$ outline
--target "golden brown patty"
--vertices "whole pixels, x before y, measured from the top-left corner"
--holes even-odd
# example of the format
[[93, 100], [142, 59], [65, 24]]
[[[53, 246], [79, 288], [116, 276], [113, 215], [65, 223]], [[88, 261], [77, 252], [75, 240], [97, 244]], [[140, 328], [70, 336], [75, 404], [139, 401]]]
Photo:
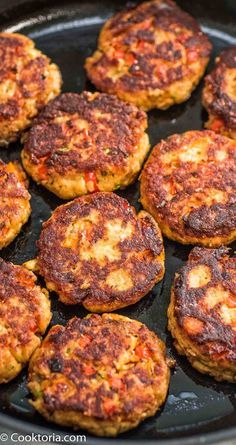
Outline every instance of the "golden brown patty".
[[214, 247], [229, 243], [236, 239], [236, 142], [213, 132], [205, 130], [206, 131], [191, 131], [178, 135], [174, 135], [159, 143], [153, 150], [145, 166], [141, 176], [141, 201], [145, 209], [154, 216], [164, 234], [169, 238], [185, 244], [197, 244]]
[[168, 312], [169, 318], [169, 328], [175, 340], [175, 345], [179, 353], [186, 355], [192, 366], [202, 373], [209, 374], [219, 380], [225, 380], [236, 383], [236, 257], [230, 257], [228, 249], [223, 247], [219, 249], [193, 248], [187, 263], [176, 275], [172, 291], [171, 302]]
[[0, 145], [8, 145], [8, 143], [16, 140], [22, 131], [30, 125], [32, 119], [47, 102], [59, 94], [61, 85], [61, 76], [58, 67], [54, 64], [50, 63], [51, 60], [34, 47], [34, 43], [29, 38], [19, 34], [0, 33]]
[[83, 319], [73, 318], [65, 327], [57, 325], [53, 327], [39, 349], [34, 354], [30, 364], [29, 387], [34, 397], [33, 405], [47, 420], [77, 428], [84, 428], [96, 435], [103, 436], [113, 436], [135, 427], [143, 420], [155, 414], [166, 398], [169, 382], [169, 370], [166, 359], [164, 343], [142, 323], [123, 316], [112, 314], [105, 314], [101, 316], [94, 314]]
[[7, 164], [0, 160], [0, 249], [8, 245], [17, 235], [20, 231], [22, 227], [27, 221], [31, 213], [30, 202], [30, 195], [27, 190], [28, 186], [25, 174], [20, 165], [16, 162], [11, 162]]
[[164, 275], [164, 251], [161, 233], [153, 218], [144, 211], [136, 214], [135, 209], [129, 205], [128, 201], [112, 193], [94, 193], [94, 194], [79, 198], [56, 209], [50, 219], [44, 223], [38, 244], [39, 251], [37, 265], [38, 271], [45, 279], [47, 288], [57, 292], [61, 301], [67, 304], [81, 304], [89, 310], [101, 312], [110, 311], [133, 304], [143, 297]]
[[226, 136], [236, 139], [236, 45], [224, 51], [216, 60], [216, 66], [210, 74], [205, 79], [205, 86], [203, 92], [203, 103], [209, 114], [209, 119], [206, 124], [206, 128], [208, 128]]
[[7, 263], [0, 259], [0, 383], [8, 382], [18, 375], [22, 368], [28, 361], [33, 352], [40, 345], [40, 341], [41, 336], [45, 331], [51, 319], [50, 305], [46, 289], [42, 289], [36, 285], [36, 278], [34, 274], [23, 267]]
[[118, 188], [127, 186], [135, 179], [141, 167], [149, 148], [149, 140], [145, 130], [147, 126], [147, 118], [145, 113], [138, 110], [135, 106], [122, 102], [114, 96], [98, 93], [83, 92], [82, 94], [70, 93], [63, 94], [50, 103], [41, 113], [28, 134], [22, 154], [22, 160], [25, 168], [35, 181], [39, 182], [60, 197], [66, 199], [71, 199], [77, 196], [96, 191], [112, 191]]
[[120, 98], [137, 105], [146, 110], [153, 108], [165, 109], [174, 104], [187, 100], [202, 76], [208, 62], [212, 46], [207, 37], [201, 31], [195, 20], [188, 14], [183, 11], [171, 0], [155, 0], [145, 2], [136, 7], [119, 13], [107, 21], [100, 34], [98, 45], [98, 49], [91, 57], [87, 58], [85, 66], [88, 76], [97, 88], [108, 93], [116, 94]]

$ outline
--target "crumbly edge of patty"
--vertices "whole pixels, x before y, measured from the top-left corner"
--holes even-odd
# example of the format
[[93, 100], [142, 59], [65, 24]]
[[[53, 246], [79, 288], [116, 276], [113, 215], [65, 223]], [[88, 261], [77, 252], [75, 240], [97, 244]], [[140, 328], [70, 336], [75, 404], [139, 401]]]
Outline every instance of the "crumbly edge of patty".
[[195, 343], [189, 337], [179, 325], [177, 321], [176, 317], [174, 313], [175, 309], [175, 300], [174, 291], [172, 287], [171, 294], [171, 301], [168, 310], [168, 329], [171, 333], [174, 340], [174, 344], [178, 353], [185, 356], [189, 361], [193, 367], [203, 374], [207, 374], [213, 377], [218, 381], [227, 381], [232, 383], [236, 382], [236, 371], [234, 365], [230, 366], [230, 362], [228, 366], [223, 364], [221, 360], [215, 361], [210, 359], [210, 357], [205, 354], [201, 353], [199, 349]]

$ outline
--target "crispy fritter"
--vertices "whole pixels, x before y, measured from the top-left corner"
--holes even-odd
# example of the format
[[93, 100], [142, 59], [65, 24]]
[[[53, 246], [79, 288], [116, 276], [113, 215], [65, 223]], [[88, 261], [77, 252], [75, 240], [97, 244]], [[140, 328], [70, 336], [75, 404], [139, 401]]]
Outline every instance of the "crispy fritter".
[[59, 69], [56, 65], [51, 63], [49, 58], [36, 49], [32, 40], [25, 36], [18, 34], [0, 33], [0, 145], [7, 145], [17, 139], [22, 131], [30, 125], [34, 116], [45, 106], [48, 101], [59, 94], [61, 86], [61, 77]]
[[90, 311], [95, 312], [112, 311], [133, 304], [139, 300], [164, 276], [164, 253], [162, 237], [159, 228], [152, 217], [147, 213], [143, 211], [136, 214], [135, 209], [124, 199], [112, 193], [106, 193], [96, 193], [82, 197], [57, 208], [48, 221], [44, 223], [38, 244], [39, 251], [37, 262], [37, 271], [44, 277], [48, 289], [57, 292], [60, 300], [66, 304], [81, 304]]
[[30, 200], [31, 196], [28, 192], [28, 183], [24, 172], [20, 165], [16, 162], [11, 162], [7, 164], [0, 160], [0, 249], [8, 245], [18, 234], [23, 226], [27, 221], [31, 213]]
[[34, 354], [30, 362], [29, 387], [34, 397], [33, 405], [47, 420], [77, 428], [84, 428], [94, 434], [101, 436], [113, 436], [135, 427], [146, 418], [154, 415], [166, 399], [169, 382], [169, 369], [166, 358], [164, 344], [156, 335], [140, 322], [115, 314], [105, 314], [101, 316], [94, 314], [83, 319], [75, 318], [69, 321], [66, 327], [57, 325], [52, 328], [40, 347]]
[[149, 140], [146, 132], [147, 124], [147, 117], [145, 113], [139, 110], [135, 106], [122, 102], [114, 96], [98, 93], [83, 92], [82, 94], [70, 93], [63, 94], [50, 103], [39, 116], [27, 137], [22, 154], [22, 160], [25, 168], [35, 181], [39, 182], [63, 199], [69, 199], [95, 191], [110, 191], [127, 186], [135, 179], [141, 167], [149, 148]]
[[197, 23], [190, 15], [183, 11], [171, 0], [154, 0], [140, 4], [134, 8], [120, 12], [107, 21], [100, 34], [97, 50], [91, 57], [87, 58], [85, 66], [88, 76], [97, 88], [108, 93], [116, 94], [120, 98], [137, 105], [146, 110], [154, 108], [165, 109], [176, 103], [180, 103], [188, 99], [202, 77], [208, 62], [212, 46], [207, 37], [201, 31]]
[[216, 249], [196, 248], [191, 251], [187, 264], [176, 275], [172, 291], [171, 302], [168, 312], [169, 320], [169, 328], [175, 340], [175, 345], [178, 352], [186, 356], [192, 365], [200, 372], [209, 374], [218, 380], [225, 380], [231, 382], [236, 382], [236, 257], [229, 257], [229, 249], [223, 247]]
[[41, 336], [45, 331], [51, 319], [50, 306], [47, 290], [39, 287], [36, 283], [36, 276], [23, 267], [7, 263], [0, 259], [0, 383], [4, 383], [9, 381], [16, 377], [27, 362], [34, 351], [40, 344], [41, 340]]
[[206, 128], [216, 131], [216, 132], [232, 138], [236, 140], [236, 45], [222, 52], [220, 56], [216, 58], [216, 65], [212, 72], [205, 78], [205, 85], [202, 98], [204, 107], [206, 108], [209, 114], [209, 119], [206, 123]]
[[215, 247], [230, 243], [236, 239], [236, 142], [230, 139], [210, 131], [191, 131], [178, 135], [176, 134], [159, 143], [152, 152], [141, 174], [141, 201], [145, 209], [151, 213], [158, 223], [163, 233], [169, 238], [185, 244], [199, 244], [204, 246]]

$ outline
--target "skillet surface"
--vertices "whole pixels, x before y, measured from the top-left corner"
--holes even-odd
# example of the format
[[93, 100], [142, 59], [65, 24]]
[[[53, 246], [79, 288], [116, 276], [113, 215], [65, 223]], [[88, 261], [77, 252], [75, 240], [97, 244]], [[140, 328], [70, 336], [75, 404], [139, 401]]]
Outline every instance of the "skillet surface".
[[[118, 312], [143, 322], [166, 342], [169, 355], [177, 360], [176, 368], [172, 373], [169, 395], [163, 410], [156, 416], [145, 422], [138, 428], [122, 435], [116, 439], [100, 439], [87, 436], [87, 442], [91, 444], [102, 443], [149, 443], [158, 440], [158, 444], [166, 443], [184, 443], [215, 442], [219, 440], [236, 437], [236, 385], [216, 382], [212, 379], [202, 375], [192, 369], [184, 358], [179, 357], [175, 352], [170, 335], [166, 329], [166, 313], [169, 301], [170, 286], [175, 272], [187, 259], [191, 247], [165, 240], [166, 258], [166, 274], [164, 280], [137, 304]], [[93, 90], [93, 86], [87, 81], [83, 67], [84, 59], [95, 49], [97, 35], [104, 20], [125, 5], [124, 1], [95, 0], [74, 2], [47, 1], [0, 0], [0, 26], [2, 30], [17, 31], [29, 36], [36, 41], [36, 46], [50, 56], [61, 68], [64, 82], [63, 91], [80, 91], [84, 89]], [[0, 429], [4, 430], [3, 426], [8, 426], [15, 431], [42, 433], [67, 433], [72, 431], [45, 422], [29, 405], [26, 384], [27, 373], [25, 369], [16, 380], [0, 387]], [[234, 0], [213, 0], [208, 2], [205, 11], [205, 0], [191, 3], [186, 0], [178, 0], [179, 5], [196, 17], [210, 37], [214, 45], [214, 50], [208, 70], [212, 67], [214, 58], [223, 48], [236, 43], [236, 5]], [[35, 243], [39, 236], [42, 222], [49, 217], [53, 209], [63, 202], [31, 181], [30, 190], [32, 197], [32, 214], [30, 220], [15, 241], [0, 253], [3, 258], [18, 264], [34, 257], [36, 253]], [[201, 83], [188, 102], [165, 111], [153, 111], [149, 113], [149, 133], [152, 146], [160, 140], [176, 132], [182, 132], [189, 129], [201, 129], [206, 118], [200, 102]], [[81, 316], [86, 315], [86, 311], [77, 306], [67, 307], [58, 302], [56, 295], [52, 295], [53, 315], [52, 324], [58, 323], [63, 324], [74, 315]], [[139, 187], [137, 183], [120, 193], [138, 208]], [[1, 148], [0, 156], [6, 161], [19, 158], [20, 143], [11, 146], [8, 151]]]

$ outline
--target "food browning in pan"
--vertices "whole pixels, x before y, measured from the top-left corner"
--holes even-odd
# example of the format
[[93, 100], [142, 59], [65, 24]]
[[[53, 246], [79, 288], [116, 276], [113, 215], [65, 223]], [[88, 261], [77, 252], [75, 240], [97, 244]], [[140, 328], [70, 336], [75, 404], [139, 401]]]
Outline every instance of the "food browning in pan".
[[49, 220], [44, 223], [38, 244], [37, 271], [44, 277], [49, 290], [56, 291], [61, 301], [67, 304], [81, 304], [90, 311], [97, 312], [112, 311], [133, 304], [145, 296], [158, 281], [162, 279], [164, 272], [164, 251], [161, 233], [158, 226], [150, 215], [142, 210], [137, 214], [134, 208], [124, 199], [112, 193], [95, 193], [77, 199], [56, 209]]
[[40, 347], [33, 356], [30, 364], [29, 381], [29, 388], [35, 398], [31, 403], [46, 419], [62, 425], [85, 429], [96, 435], [103, 436], [113, 436], [135, 427], [146, 418], [154, 415], [166, 399], [169, 382], [169, 369], [166, 358], [164, 343], [142, 323], [123, 316], [112, 314], [105, 314], [101, 316], [94, 314], [83, 319], [73, 318], [65, 327], [57, 325], [52, 328]]
[[236, 257], [230, 257], [228, 248], [213, 249], [199, 248], [195, 247], [192, 251], [186, 264], [176, 275], [171, 296], [171, 303], [168, 310], [169, 320], [169, 328], [174, 338], [177, 351], [181, 354], [186, 355], [192, 366], [202, 373], [211, 375], [218, 380], [225, 380], [231, 382], [236, 382]]
[[202, 77], [210, 57], [211, 45], [206, 35], [202, 33], [197, 23], [190, 15], [183, 11], [171, 0], [154, 0], [146, 2], [117, 14], [107, 21], [100, 34], [98, 48], [92, 56], [87, 58], [85, 66], [88, 76], [98, 89], [108, 93], [116, 94], [119, 98], [135, 104], [146, 110], [154, 108], [165, 109], [176, 103], [180, 103], [188, 99]]
[[209, 118], [206, 124], [206, 128], [216, 131], [216, 132], [232, 138], [236, 140], [236, 45], [222, 52], [216, 60], [216, 65], [212, 72], [205, 78], [205, 86], [203, 92], [203, 103], [209, 114]]
[[147, 117], [145, 113], [138, 110], [135, 106], [122, 102], [114, 96], [98, 93], [83, 92], [82, 94], [70, 93], [63, 94], [50, 103], [41, 113], [28, 134], [22, 154], [22, 159], [25, 169], [34, 180], [40, 183], [60, 197], [65, 199], [69, 199], [92, 192], [101, 191], [112, 191], [118, 188], [122, 188], [134, 181], [141, 167], [149, 148], [149, 140], [146, 132], [147, 124]]
[[36, 278], [34, 274], [23, 267], [7, 263], [0, 259], [0, 383], [4, 383], [9, 381], [16, 377], [27, 362], [34, 351], [40, 344], [41, 340], [41, 336], [45, 331], [51, 319], [50, 304], [46, 289], [41, 289], [36, 283]]
[[27, 221], [31, 213], [30, 202], [30, 195], [28, 192], [28, 183], [24, 172], [19, 163], [15, 162], [11, 162], [7, 164], [0, 160], [0, 235], [0, 249], [7, 246], [18, 234], [23, 226]]
[[236, 239], [236, 142], [230, 139], [210, 131], [191, 131], [178, 135], [174, 135], [160, 142], [153, 150], [141, 174], [141, 201], [145, 209], [152, 214], [158, 223], [163, 233], [169, 238], [185, 244], [199, 244], [204, 246], [215, 247], [230, 243]]
[[19, 34], [0, 33], [0, 144], [5, 146], [19, 138], [21, 132], [31, 124], [33, 117], [37, 114], [39, 110], [45, 106], [48, 101], [59, 94], [61, 86], [61, 76], [58, 67], [47, 57], [34, 47], [33, 41], [27, 37]]

